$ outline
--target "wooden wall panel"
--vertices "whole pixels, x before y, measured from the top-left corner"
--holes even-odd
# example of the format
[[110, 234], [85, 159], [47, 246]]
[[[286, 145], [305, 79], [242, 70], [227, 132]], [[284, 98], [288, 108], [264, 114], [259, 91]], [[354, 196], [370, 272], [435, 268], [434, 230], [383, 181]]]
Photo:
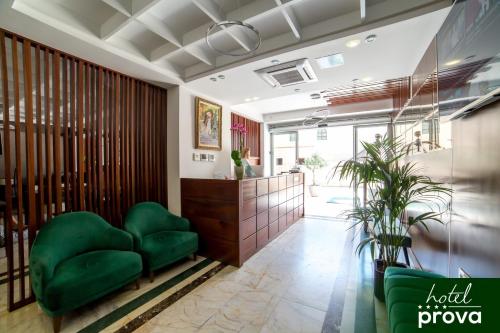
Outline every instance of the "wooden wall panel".
[[[250, 148], [250, 152], [251, 156], [256, 158], [255, 164], [260, 165], [262, 156], [261, 155], [261, 123], [251, 120], [235, 113], [231, 113], [231, 124], [244, 124], [248, 132], [247, 133], [244, 139], [244, 147]], [[240, 145], [237, 134], [234, 131], [232, 134], [232, 150], [238, 150]]]
[[8, 309], [13, 310], [34, 300], [27, 273], [30, 249], [38, 229], [56, 215], [69, 211], [86, 210], [96, 212], [113, 225], [121, 227], [129, 206], [141, 201], [158, 201], [167, 207], [166, 114], [167, 91], [163, 89], [48, 47], [0, 29], [0, 75], [2, 92], [0, 98], [3, 139], [3, 166], [0, 176], [0, 189], [6, 203], [2, 216], [6, 242], [8, 290]]

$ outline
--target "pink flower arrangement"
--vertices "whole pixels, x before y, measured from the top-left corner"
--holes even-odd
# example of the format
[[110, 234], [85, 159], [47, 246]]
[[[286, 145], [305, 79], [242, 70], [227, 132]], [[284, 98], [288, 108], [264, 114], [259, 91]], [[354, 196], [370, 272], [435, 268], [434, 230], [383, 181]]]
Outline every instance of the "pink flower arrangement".
[[248, 132], [244, 124], [240, 123], [236, 123], [231, 126], [230, 130], [236, 132], [238, 136], [240, 145], [240, 153], [243, 149], [244, 141], [244, 138], [247, 132]]

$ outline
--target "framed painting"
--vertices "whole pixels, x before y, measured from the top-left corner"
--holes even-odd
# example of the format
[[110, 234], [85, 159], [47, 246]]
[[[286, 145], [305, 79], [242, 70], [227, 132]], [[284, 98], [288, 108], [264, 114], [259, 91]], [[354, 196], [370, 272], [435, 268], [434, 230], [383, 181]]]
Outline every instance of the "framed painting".
[[196, 97], [195, 100], [195, 149], [222, 150], [222, 109], [221, 105]]

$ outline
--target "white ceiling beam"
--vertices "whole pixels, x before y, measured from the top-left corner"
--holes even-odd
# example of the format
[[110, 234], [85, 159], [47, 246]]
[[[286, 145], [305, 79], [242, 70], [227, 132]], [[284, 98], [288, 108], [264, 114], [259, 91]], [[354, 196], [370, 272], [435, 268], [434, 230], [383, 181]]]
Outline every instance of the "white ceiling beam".
[[169, 42], [179, 47], [183, 47], [179, 37], [168, 27], [165, 23], [154, 16], [148, 13], [144, 13], [144, 14], [136, 19], [141, 23], [147, 28], [153, 32], [157, 34]]
[[151, 51], [150, 57], [150, 61], [155, 62], [157, 62], [163, 59], [173, 52], [174, 52], [181, 49], [178, 48], [174, 45], [170, 43], [167, 43]]
[[282, 5], [282, 1], [280, 0], [275, 0], [276, 4], [280, 7], [280, 10], [289, 26], [296, 39], [300, 40], [302, 38], [301, 33], [301, 27], [291, 7], [281, 7]]
[[[226, 20], [225, 14], [221, 12], [219, 6], [212, 0], [192, 0], [194, 4], [216, 23]], [[251, 51], [253, 48], [252, 42], [248, 36], [244, 32], [237, 29], [227, 28], [222, 27], [222, 30], [226, 31], [237, 43], [247, 51]]]
[[132, 8], [130, 0], [126, 3], [125, 4], [123, 0], [122, 1], [118, 0], [102, 0], [102, 1], [118, 11], [123, 14], [129, 17], [132, 15]]
[[360, 11], [361, 21], [363, 22], [366, 18], [366, 0], [360, 0]]
[[188, 46], [183, 49], [190, 54], [206, 64], [211, 66], [215, 66], [216, 62], [216, 57], [208, 52], [202, 46], [198, 44], [192, 44]]
[[192, 0], [193, 3], [202, 11], [213, 21], [217, 23], [218, 22], [225, 20], [225, 16], [223, 12], [222, 12], [217, 4], [212, 0]]
[[107, 40], [117, 33], [127, 25], [133, 21], [129, 18], [125, 17], [119, 12], [117, 12], [102, 24], [100, 28], [100, 35], [101, 39]]
[[132, 14], [134, 17], [138, 17], [140, 15], [144, 13], [158, 3], [162, 1], [163, 0], [130, 0], [132, 1], [131, 5], [132, 9]]

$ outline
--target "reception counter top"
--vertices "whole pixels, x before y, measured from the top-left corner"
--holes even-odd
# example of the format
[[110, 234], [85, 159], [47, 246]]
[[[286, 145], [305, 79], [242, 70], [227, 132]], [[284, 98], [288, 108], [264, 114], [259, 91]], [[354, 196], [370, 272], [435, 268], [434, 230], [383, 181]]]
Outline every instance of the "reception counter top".
[[304, 215], [304, 173], [295, 173], [278, 176], [251, 178], [238, 180], [181, 178], [181, 194], [182, 216], [188, 218], [191, 222], [200, 239], [200, 254], [238, 267], [259, 250], [275, 238]]

